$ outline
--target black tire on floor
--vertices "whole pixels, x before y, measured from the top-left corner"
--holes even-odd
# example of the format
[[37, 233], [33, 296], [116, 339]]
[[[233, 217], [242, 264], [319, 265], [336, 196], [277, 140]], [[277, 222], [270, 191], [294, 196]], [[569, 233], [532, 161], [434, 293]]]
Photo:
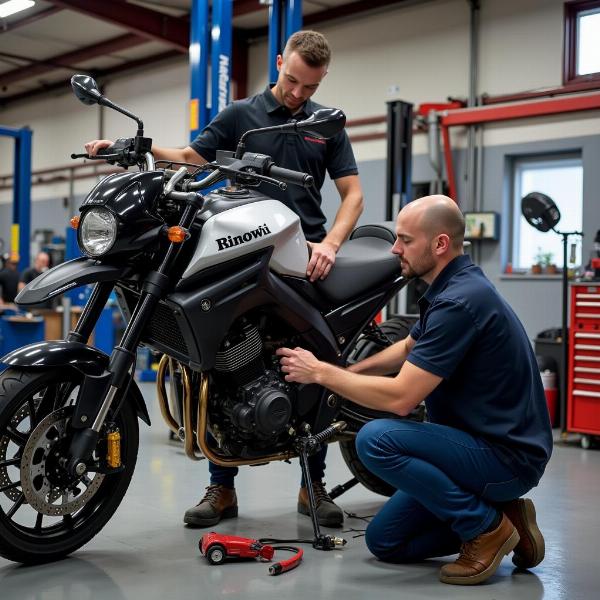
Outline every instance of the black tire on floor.
[[[11, 368], [0, 374], [0, 485], [0, 556], [16, 562], [31, 564], [50, 562], [64, 557], [83, 546], [101, 530], [117, 509], [129, 485], [136, 463], [139, 441], [138, 420], [133, 402], [126, 401], [115, 420], [121, 435], [121, 455], [124, 469], [101, 479], [94, 493], [80, 506], [73, 506], [72, 512], [59, 516], [50, 516], [43, 514], [26, 502], [21, 483], [20, 470], [23, 452], [37, 425], [47, 416], [64, 407], [63, 422], [52, 432], [57, 454], [70, 443], [70, 416], [73, 410], [72, 401], [83, 380], [82, 374], [71, 367], [48, 370], [23, 370]], [[81, 479], [68, 486], [85, 485], [76, 494], [73, 486], [73, 498], [86, 493], [97, 473], [88, 473], [86, 483]], [[106, 453], [106, 448], [96, 448], [96, 457]], [[56, 501], [44, 496], [44, 501], [51, 503]], [[53, 458], [51, 452], [47, 457], [48, 462]]]
[[[343, 459], [351, 472], [362, 485], [372, 492], [389, 497], [394, 493], [395, 489], [390, 485], [373, 474], [362, 464], [355, 447], [354, 438], [340, 442], [340, 448]], [[346, 400], [340, 416], [348, 423], [349, 430], [355, 433], [367, 422], [377, 418], [399, 418], [397, 415], [365, 408]], [[387, 320], [380, 325], [380, 329], [389, 339], [393, 343], [406, 338], [417, 319], [415, 317], [399, 316]], [[349, 362], [358, 362], [382, 350], [384, 347], [366, 338], [361, 338], [357, 342], [355, 350], [351, 354]], [[423, 420], [423, 412], [420, 408], [409, 418], [417, 420]]]
[[227, 552], [224, 546], [220, 544], [213, 544], [208, 550], [206, 554], [207, 559], [211, 565], [217, 565], [222, 563], [226, 560], [227, 556]]

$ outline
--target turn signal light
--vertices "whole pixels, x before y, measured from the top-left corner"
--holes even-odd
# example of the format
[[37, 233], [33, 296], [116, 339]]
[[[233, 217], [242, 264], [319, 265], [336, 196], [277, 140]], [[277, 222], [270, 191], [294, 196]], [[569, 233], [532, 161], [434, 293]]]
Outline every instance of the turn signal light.
[[74, 216], [70, 219], [70, 226], [75, 230], [77, 230], [79, 226], [80, 220], [80, 216], [76, 216], [78, 215]]
[[187, 239], [188, 233], [186, 229], [179, 226], [172, 226], [167, 230], [168, 238], [171, 242], [178, 243], [183, 243]]

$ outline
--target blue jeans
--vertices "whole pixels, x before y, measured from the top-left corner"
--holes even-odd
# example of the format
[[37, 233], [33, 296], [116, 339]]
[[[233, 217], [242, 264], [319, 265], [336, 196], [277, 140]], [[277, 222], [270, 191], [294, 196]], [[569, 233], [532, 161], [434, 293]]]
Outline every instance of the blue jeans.
[[458, 429], [438, 424], [389, 419], [378, 419], [367, 424], [360, 431], [356, 440], [356, 446], [360, 459], [368, 469], [397, 490], [370, 523], [366, 532], [366, 543], [370, 551], [381, 560], [392, 562], [405, 562], [453, 554], [459, 551], [460, 544], [475, 537], [490, 527], [499, 513], [493, 504], [518, 498], [529, 490], [497, 456], [486, 442]]
[[[234, 479], [238, 472], [238, 467], [225, 467], [217, 465], [209, 461], [210, 484], [220, 484], [229, 488], [234, 488]], [[313, 482], [322, 480], [324, 476], [325, 466], [325, 459], [327, 452], [327, 445], [323, 445], [322, 449], [308, 458], [309, 473]], [[304, 486], [304, 478], [302, 477], [300, 486]]]

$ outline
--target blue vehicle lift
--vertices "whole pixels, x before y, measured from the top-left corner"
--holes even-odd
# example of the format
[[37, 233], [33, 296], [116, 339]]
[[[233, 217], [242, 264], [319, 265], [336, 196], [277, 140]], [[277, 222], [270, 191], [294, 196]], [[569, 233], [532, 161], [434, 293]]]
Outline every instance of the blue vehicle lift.
[[27, 128], [18, 129], [0, 126], [0, 136], [12, 137], [15, 141], [14, 166], [13, 214], [11, 234], [11, 253], [19, 256], [18, 268], [20, 272], [30, 267], [30, 241], [31, 219], [31, 163], [32, 131]]
[[[218, 112], [230, 103], [230, 85], [232, 70], [232, 0], [212, 0], [212, 15], [209, 10], [209, 0], [192, 0], [190, 36], [190, 142], [194, 139]], [[271, 0], [269, 11], [269, 81], [277, 81], [276, 56], [281, 53], [287, 38], [302, 27], [302, 0]], [[211, 64], [211, 101], [208, 103], [208, 68]]]
[[276, 63], [277, 56], [281, 54], [288, 38], [302, 27], [302, 0], [271, 0], [269, 11], [269, 35], [268, 40], [269, 72], [269, 82], [276, 82], [278, 74]]

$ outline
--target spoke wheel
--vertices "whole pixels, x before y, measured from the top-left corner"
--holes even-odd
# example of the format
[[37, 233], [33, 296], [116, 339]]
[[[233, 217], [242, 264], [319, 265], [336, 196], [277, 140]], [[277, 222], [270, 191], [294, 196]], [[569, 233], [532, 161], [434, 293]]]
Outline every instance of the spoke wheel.
[[[59, 559], [78, 549], [98, 533], [114, 513], [125, 494], [135, 467], [139, 437], [137, 418], [132, 403], [126, 401], [114, 420], [121, 433], [121, 453], [124, 469], [108, 476], [98, 472], [98, 467], [90, 464], [88, 473], [77, 479], [70, 478], [63, 469], [65, 452], [69, 447], [73, 431], [70, 425], [75, 400], [84, 376], [72, 368], [48, 371], [9, 369], [0, 375], [0, 555], [10, 560], [25, 563], [40, 563]], [[92, 458], [94, 462], [99, 462], [103, 435]]]

